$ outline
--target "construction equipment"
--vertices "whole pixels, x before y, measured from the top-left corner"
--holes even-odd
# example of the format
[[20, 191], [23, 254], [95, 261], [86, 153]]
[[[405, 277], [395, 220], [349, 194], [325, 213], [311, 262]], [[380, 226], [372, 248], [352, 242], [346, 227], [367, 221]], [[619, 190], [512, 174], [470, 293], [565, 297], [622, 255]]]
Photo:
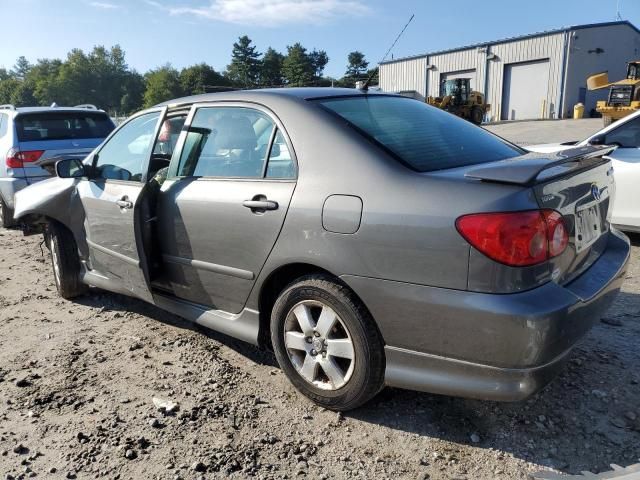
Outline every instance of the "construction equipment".
[[638, 61], [632, 61], [627, 63], [627, 75], [625, 79], [616, 82], [610, 83], [608, 77], [608, 72], [594, 74], [587, 78], [587, 86], [589, 90], [596, 90], [610, 87], [608, 98], [606, 101], [598, 101], [596, 107], [596, 111], [602, 114], [604, 126], [608, 126], [614, 121], [624, 117], [636, 111], [640, 110], [640, 60]]
[[444, 81], [442, 84], [442, 96], [438, 97], [427, 97], [426, 102], [431, 105], [468, 120], [477, 125], [481, 124], [484, 118], [485, 113], [490, 110], [490, 105], [485, 103], [485, 99], [483, 94], [471, 89], [470, 78], [457, 78]]

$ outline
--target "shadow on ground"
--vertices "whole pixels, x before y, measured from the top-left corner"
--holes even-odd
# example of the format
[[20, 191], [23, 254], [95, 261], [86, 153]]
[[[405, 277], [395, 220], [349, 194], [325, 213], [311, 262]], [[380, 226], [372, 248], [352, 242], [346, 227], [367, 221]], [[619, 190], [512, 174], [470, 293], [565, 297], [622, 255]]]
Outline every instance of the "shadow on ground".
[[[632, 422], [630, 412], [640, 418], [640, 355], [628, 337], [640, 335], [640, 295], [622, 292], [609, 313], [624, 319], [623, 325], [615, 326], [599, 323], [575, 350], [567, 367], [549, 386], [526, 402], [502, 403], [464, 399], [386, 388], [373, 401], [361, 408], [346, 414], [348, 418], [450, 442], [443, 450], [442, 455], [468, 455], [468, 451], [460, 448], [464, 444], [507, 453], [531, 463], [573, 473], [588, 470], [594, 471], [607, 469], [610, 463], [625, 465], [636, 462], [640, 452], [640, 420]], [[83, 305], [115, 311], [131, 311], [179, 328], [197, 331], [231, 348], [238, 353], [259, 364], [277, 366], [271, 353], [219, 333], [204, 329], [174, 315], [138, 300], [93, 289], [90, 294], [76, 300]], [[640, 244], [640, 236], [632, 236], [635, 245]]]

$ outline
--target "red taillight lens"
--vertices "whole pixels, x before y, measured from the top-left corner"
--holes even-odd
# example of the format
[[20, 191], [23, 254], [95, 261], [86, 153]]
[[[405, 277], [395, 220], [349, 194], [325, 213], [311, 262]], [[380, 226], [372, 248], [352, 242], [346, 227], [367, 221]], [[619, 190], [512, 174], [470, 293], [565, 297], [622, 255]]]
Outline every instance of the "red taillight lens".
[[533, 211], [473, 214], [463, 216], [457, 219], [456, 226], [461, 235], [473, 246], [487, 256], [501, 263], [512, 266], [525, 266], [537, 264], [562, 253], [568, 244], [568, 234], [561, 216], [558, 212], [551, 210], [537, 210]]
[[23, 164], [37, 161], [42, 155], [44, 151], [43, 150], [23, 151], [14, 148], [9, 151], [6, 158], [6, 165], [11, 168], [21, 168], [25, 165]]

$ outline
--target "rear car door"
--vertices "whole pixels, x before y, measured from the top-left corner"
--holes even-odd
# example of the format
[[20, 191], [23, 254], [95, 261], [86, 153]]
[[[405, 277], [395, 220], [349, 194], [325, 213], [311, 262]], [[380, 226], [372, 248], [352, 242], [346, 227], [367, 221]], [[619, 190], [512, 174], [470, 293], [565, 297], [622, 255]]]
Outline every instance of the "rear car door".
[[640, 190], [638, 186], [640, 182], [640, 117], [624, 123], [608, 132], [604, 140], [605, 144], [618, 145], [617, 149], [608, 156], [612, 159], [616, 189], [612, 215], [612, 223], [623, 226], [640, 227]]
[[135, 212], [145, 185], [151, 152], [166, 108], [145, 111], [131, 118], [117, 130], [92, 157], [93, 172], [89, 181], [79, 182], [78, 190], [85, 214], [84, 222], [92, 272], [103, 276], [113, 282], [117, 282], [132, 295], [148, 301], [152, 299], [144, 269], [142, 246], [142, 242], [136, 241], [140, 234], [135, 224]]
[[210, 308], [232, 313], [239, 313], [244, 306], [257, 277], [280, 233], [296, 183], [296, 168], [291, 145], [280, 123], [270, 111], [256, 105], [230, 104], [193, 107], [171, 165], [168, 179], [162, 186], [158, 208], [158, 230], [164, 273], [157, 285], [178, 297]]

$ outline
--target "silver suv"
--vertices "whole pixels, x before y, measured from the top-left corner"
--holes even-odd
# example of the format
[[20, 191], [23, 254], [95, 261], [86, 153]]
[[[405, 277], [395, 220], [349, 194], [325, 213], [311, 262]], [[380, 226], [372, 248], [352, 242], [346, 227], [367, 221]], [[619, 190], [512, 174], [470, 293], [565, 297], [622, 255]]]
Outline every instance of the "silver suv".
[[0, 105], [0, 222], [3, 227], [9, 227], [13, 225], [14, 194], [29, 185], [51, 176], [55, 160], [65, 156], [75, 156], [84, 157], [103, 141], [115, 127], [108, 114], [92, 105], [81, 105], [74, 107], [58, 107], [54, 104], [50, 107], [29, 107], [17, 108], [12, 105]]

